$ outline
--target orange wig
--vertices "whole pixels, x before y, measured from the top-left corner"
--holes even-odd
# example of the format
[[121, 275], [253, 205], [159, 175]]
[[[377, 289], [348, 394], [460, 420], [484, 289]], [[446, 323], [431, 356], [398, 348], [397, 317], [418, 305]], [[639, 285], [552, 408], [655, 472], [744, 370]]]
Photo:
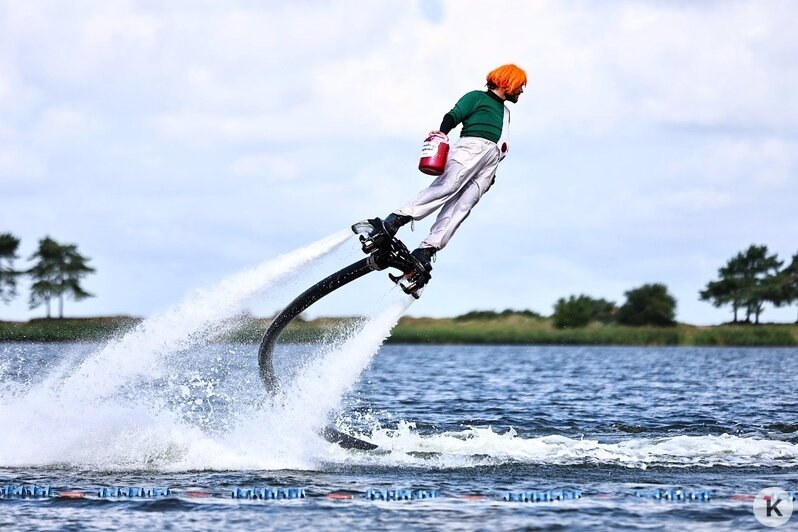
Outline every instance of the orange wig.
[[527, 81], [527, 77], [524, 70], [513, 64], [507, 64], [499, 67], [490, 72], [487, 76], [487, 84], [490, 89], [499, 87], [510, 93], [517, 91], [521, 87], [526, 85]]

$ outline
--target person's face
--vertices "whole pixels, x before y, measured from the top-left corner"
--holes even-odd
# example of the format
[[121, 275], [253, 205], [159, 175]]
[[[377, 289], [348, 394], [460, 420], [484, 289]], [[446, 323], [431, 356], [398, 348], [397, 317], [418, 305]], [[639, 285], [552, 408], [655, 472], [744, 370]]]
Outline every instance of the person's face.
[[509, 102], [517, 103], [518, 99], [520, 96], [524, 91], [524, 86], [520, 86], [516, 91], [510, 93], [506, 93], [505, 96], [506, 100], [511, 101]]

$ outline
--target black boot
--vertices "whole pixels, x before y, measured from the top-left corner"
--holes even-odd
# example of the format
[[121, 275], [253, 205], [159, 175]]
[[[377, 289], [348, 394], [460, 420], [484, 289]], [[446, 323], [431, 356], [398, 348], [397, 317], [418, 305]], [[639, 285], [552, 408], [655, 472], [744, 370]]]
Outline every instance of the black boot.
[[410, 216], [393, 213], [391, 213], [383, 220], [383, 224], [385, 229], [388, 234], [392, 237], [398, 232], [399, 228], [408, 223], [413, 219]]
[[430, 247], [420, 247], [416, 249], [410, 254], [426, 269], [424, 270], [428, 273], [433, 269], [431, 264], [435, 257], [437, 249]]

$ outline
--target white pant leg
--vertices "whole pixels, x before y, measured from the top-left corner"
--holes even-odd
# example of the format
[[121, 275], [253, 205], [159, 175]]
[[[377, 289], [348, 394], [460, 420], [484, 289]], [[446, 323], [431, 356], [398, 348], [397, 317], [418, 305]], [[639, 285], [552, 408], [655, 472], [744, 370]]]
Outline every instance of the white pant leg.
[[437, 177], [429, 186], [420, 192], [394, 213], [411, 216], [414, 220], [421, 220], [438, 209], [462, 190], [465, 184], [474, 177], [498, 149], [495, 143], [480, 138], [466, 137], [459, 140], [453, 148], [443, 174]]
[[432, 247], [439, 250], [444, 248], [462, 223], [469, 215], [473, 208], [492, 185], [498, 164], [498, 151], [494, 162], [484, 165], [466, 184], [459, 193], [444, 204], [427, 238], [421, 243], [421, 247]]
[[459, 162], [452, 160], [447, 163], [444, 173], [439, 176], [426, 188], [421, 191], [401, 208], [395, 211], [398, 214], [410, 216], [415, 220], [421, 220], [438, 209], [455, 194], [459, 191], [467, 179], [469, 170]]

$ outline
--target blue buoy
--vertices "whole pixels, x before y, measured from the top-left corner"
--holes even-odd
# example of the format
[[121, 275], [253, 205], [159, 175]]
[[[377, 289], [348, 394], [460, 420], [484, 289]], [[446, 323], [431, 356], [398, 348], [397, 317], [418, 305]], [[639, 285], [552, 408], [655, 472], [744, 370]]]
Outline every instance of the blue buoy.
[[570, 490], [561, 489], [557, 490], [550, 490], [523, 492], [507, 492], [503, 497], [503, 501], [516, 502], [544, 502], [580, 499], [582, 496], [580, 490]]
[[45, 498], [54, 496], [54, 492], [51, 487], [47, 486], [27, 485], [5, 485], [0, 491], [0, 497], [7, 498]]
[[386, 490], [382, 489], [368, 489], [363, 496], [365, 499], [372, 500], [390, 501], [413, 500], [417, 500], [437, 498], [438, 494], [436, 490], [423, 490], [401, 489]]
[[100, 488], [98, 491], [98, 497], [105, 498], [118, 498], [122, 497], [133, 498], [150, 498], [165, 497], [171, 495], [171, 488], [160, 488], [154, 487], [149, 489], [145, 489], [141, 487], [113, 487], [111, 488]]
[[301, 488], [235, 488], [232, 492], [232, 498], [239, 499], [269, 500], [284, 499], [302, 499], [306, 498], [305, 490]]
[[652, 490], [635, 490], [635, 496], [641, 498], [649, 498], [658, 500], [679, 501], [691, 500], [702, 501], [709, 501], [711, 498], [711, 491], [692, 491], [681, 489], [672, 489], [666, 490], [654, 489]]

